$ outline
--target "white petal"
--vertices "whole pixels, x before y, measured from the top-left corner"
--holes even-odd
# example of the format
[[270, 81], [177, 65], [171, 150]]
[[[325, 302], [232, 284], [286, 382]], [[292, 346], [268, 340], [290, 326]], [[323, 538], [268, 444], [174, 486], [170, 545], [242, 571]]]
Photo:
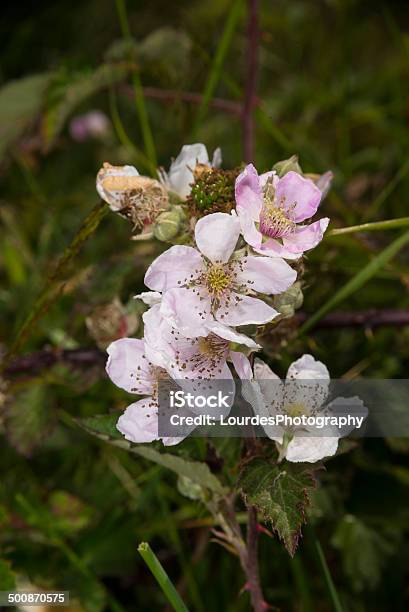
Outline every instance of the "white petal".
[[326, 365], [316, 359], [310, 354], [304, 354], [302, 357], [292, 363], [289, 368], [287, 374], [287, 379], [316, 380], [325, 381], [330, 379], [330, 375]]
[[150, 289], [161, 292], [181, 286], [192, 278], [197, 276], [204, 268], [204, 262], [199, 252], [195, 249], [191, 247], [180, 245], [175, 245], [170, 248], [160, 255], [149, 267], [145, 275], [144, 282]]
[[215, 334], [222, 338], [234, 343], [243, 345], [256, 350], [262, 347], [252, 339], [245, 335], [238, 332], [230, 327], [219, 322], [220, 321], [212, 320], [207, 323], [207, 328]]
[[134, 443], [149, 443], [158, 439], [158, 423], [157, 408], [153, 403], [152, 398], [146, 398], [128, 406], [124, 413], [119, 419], [116, 426], [119, 431], [124, 435], [126, 439]]
[[216, 319], [220, 322], [227, 325], [236, 326], [251, 324], [261, 324], [266, 323], [274, 319], [279, 313], [274, 309], [263, 301], [259, 299], [248, 296], [232, 293], [230, 297], [229, 303], [221, 306], [216, 313]]
[[224, 213], [214, 213], [201, 218], [197, 223], [195, 227], [195, 236], [196, 244], [201, 253], [213, 262], [219, 261], [224, 263], [228, 261], [237, 243], [240, 233], [240, 224], [237, 216]]
[[108, 358], [106, 369], [108, 375], [117, 386], [131, 393], [144, 394], [151, 394], [153, 390], [153, 386], [154, 382], [152, 372], [152, 367], [145, 355], [145, 345], [142, 339], [122, 338], [111, 343], [107, 348]]
[[269, 295], [277, 295], [287, 290], [295, 281], [297, 277], [296, 271], [282, 259], [278, 257], [272, 258], [267, 257], [247, 256], [242, 259], [238, 262], [236, 267], [238, 280], [242, 283], [249, 289]]
[[160, 303], [162, 297], [161, 293], [153, 291], [149, 291], [147, 292], [143, 292], [134, 296], [133, 295], [133, 299], [138, 299], [142, 301], [146, 304], [150, 306]]
[[209, 164], [209, 157], [205, 146], [200, 143], [190, 145], [184, 145], [181, 150], [177, 158], [171, 164], [167, 177], [168, 183], [171, 189], [184, 198], [188, 196], [191, 190], [191, 185], [194, 181], [193, 172], [197, 164]]
[[147, 358], [154, 364], [158, 366], [166, 369], [169, 363], [174, 357], [174, 352], [172, 344], [172, 328], [168, 322], [164, 319], [160, 312], [160, 304], [156, 304], [143, 314], [145, 350]]
[[269, 366], [260, 359], [256, 357], [254, 365], [254, 376], [258, 383], [262, 394], [270, 415], [274, 415], [281, 409], [284, 398], [284, 385], [280, 378], [271, 370]]
[[210, 316], [210, 299], [205, 296], [199, 296], [190, 289], [173, 289], [166, 292], [163, 297], [160, 308], [160, 311], [163, 317], [184, 336], [189, 337], [207, 336], [208, 332], [206, 324]]
[[334, 437], [294, 437], [288, 445], [285, 455], [286, 459], [291, 462], [305, 462], [314, 463], [326, 457], [334, 455], [336, 453], [338, 445], [338, 438]]
[[252, 380], [253, 376], [253, 372], [252, 371], [250, 362], [247, 356], [240, 352], [230, 351], [230, 358], [238, 375], [240, 379], [245, 380]]
[[222, 163], [222, 155], [221, 148], [217, 147], [214, 151], [211, 164], [213, 168], [220, 168]]

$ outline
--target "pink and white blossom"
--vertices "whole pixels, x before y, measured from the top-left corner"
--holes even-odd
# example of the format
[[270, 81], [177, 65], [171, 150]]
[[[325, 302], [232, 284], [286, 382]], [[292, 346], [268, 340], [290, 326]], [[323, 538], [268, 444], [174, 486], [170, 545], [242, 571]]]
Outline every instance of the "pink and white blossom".
[[174, 445], [181, 441], [181, 438], [160, 438], [158, 434], [158, 389], [159, 381], [170, 379], [165, 369], [153, 364], [146, 356], [145, 345], [144, 341], [139, 339], [125, 338], [112, 342], [107, 349], [109, 357], [106, 366], [106, 372], [114, 384], [130, 393], [148, 396], [131, 404], [119, 418], [117, 424], [117, 429], [130, 441], [136, 443], [148, 443], [161, 439], [164, 445]]
[[147, 357], [165, 369], [173, 379], [180, 381], [181, 379], [194, 380], [206, 380], [213, 379], [232, 380], [232, 375], [227, 363], [228, 359], [235, 365], [240, 376], [247, 366], [248, 358], [241, 352], [232, 350], [232, 344], [245, 346], [253, 350], [261, 348], [255, 341], [216, 321], [207, 336], [203, 336], [186, 338], [163, 318], [160, 311], [160, 305], [156, 304], [143, 314], [145, 348]]
[[313, 248], [321, 241], [329, 222], [329, 218], [324, 218], [309, 224], [302, 223], [316, 214], [322, 197], [321, 191], [312, 181], [291, 170], [280, 179], [273, 171], [260, 175], [251, 163], [237, 178], [235, 187], [237, 211], [243, 235], [247, 243], [252, 246], [255, 251], [263, 255], [274, 256], [279, 256], [289, 259], [298, 259], [304, 252]]
[[209, 328], [216, 321], [227, 326], [237, 326], [251, 324], [264, 324], [274, 319], [279, 313], [264, 301], [255, 296], [259, 294], [278, 294], [289, 288], [296, 280], [296, 273], [283, 259], [246, 255], [234, 252], [240, 233], [240, 224], [236, 214], [214, 213], [200, 219], [195, 226], [195, 240], [197, 248], [179, 245], [173, 246], [157, 258], [148, 269], [145, 276], [145, 285], [152, 290], [163, 294], [160, 309], [161, 315], [185, 337], [207, 336]]
[[[291, 364], [288, 370], [286, 378], [283, 382], [263, 361], [255, 359], [253, 380], [243, 382], [242, 392], [244, 397], [252, 406], [256, 414], [262, 417], [268, 417], [284, 414], [294, 417], [304, 415], [308, 416], [329, 415], [345, 408], [349, 411], [353, 408], [366, 415], [366, 410], [358, 397], [347, 398], [337, 398], [331, 402], [327, 403], [330, 381], [328, 369], [322, 362], [315, 360], [310, 354], [306, 354]], [[345, 430], [341, 431], [335, 427], [327, 426], [322, 429], [312, 426], [299, 427], [290, 429], [277, 424], [273, 426], [265, 425], [264, 429], [268, 437], [276, 442], [281, 459], [285, 457], [289, 462], [316, 462], [324, 458], [336, 454], [339, 438], [350, 431]]]

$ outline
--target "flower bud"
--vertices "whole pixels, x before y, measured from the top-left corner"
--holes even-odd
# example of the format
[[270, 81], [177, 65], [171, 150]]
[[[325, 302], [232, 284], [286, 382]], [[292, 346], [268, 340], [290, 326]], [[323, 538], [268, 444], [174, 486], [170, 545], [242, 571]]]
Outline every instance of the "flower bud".
[[98, 173], [96, 182], [97, 190], [102, 199], [108, 203], [111, 209], [132, 222], [134, 229], [141, 231], [154, 222], [159, 214], [169, 206], [169, 200], [167, 190], [159, 181], [145, 176], [140, 176], [137, 170], [132, 166], [115, 166], [105, 163]]
[[180, 206], [176, 206], [168, 211], [161, 213], [157, 218], [154, 226], [153, 233], [156, 239], [164, 242], [168, 242], [175, 238], [179, 233], [183, 225], [184, 215], [182, 208]]
[[274, 306], [280, 313], [286, 317], [292, 317], [297, 309], [301, 307], [303, 302], [303, 294], [300, 282], [295, 282], [288, 290], [284, 292], [279, 295], [275, 296], [274, 301]]
[[300, 166], [298, 162], [298, 155], [293, 155], [288, 159], [277, 162], [273, 167], [273, 171], [274, 169], [280, 179], [282, 177], [290, 171], [293, 171], [301, 175], [303, 174]]

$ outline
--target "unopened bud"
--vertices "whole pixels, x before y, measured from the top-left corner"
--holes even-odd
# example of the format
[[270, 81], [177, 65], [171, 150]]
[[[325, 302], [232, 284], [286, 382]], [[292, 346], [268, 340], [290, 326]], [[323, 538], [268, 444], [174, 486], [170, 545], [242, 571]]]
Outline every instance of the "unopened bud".
[[157, 218], [154, 226], [153, 233], [156, 239], [165, 242], [170, 241], [178, 236], [182, 227], [184, 219], [184, 214], [181, 207], [175, 206], [171, 210], [161, 213]]
[[102, 199], [108, 203], [111, 209], [132, 222], [134, 228], [140, 231], [153, 223], [159, 214], [169, 206], [169, 200], [167, 190], [159, 181], [145, 176], [140, 176], [137, 170], [132, 166], [115, 166], [105, 163], [98, 173], [96, 182], [97, 190]]
[[287, 317], [293, 316], [296, 310], [302, 306], [303, 300], [303, 294], [300, 282], [295, 282], [288, 290], [284, 292], [279, 295], [275, 296], [274, 301], [274, 307], [283, 315]]
[[298, 155], [293, 155], [288, 159], [277, 162], [273, 167], [273, 170], [275, 170], [279, 178], [283, 177], [286, 174], [291, 171], [293, 171], [301, 175], [302, 175], [302, 170], [298, 162]]

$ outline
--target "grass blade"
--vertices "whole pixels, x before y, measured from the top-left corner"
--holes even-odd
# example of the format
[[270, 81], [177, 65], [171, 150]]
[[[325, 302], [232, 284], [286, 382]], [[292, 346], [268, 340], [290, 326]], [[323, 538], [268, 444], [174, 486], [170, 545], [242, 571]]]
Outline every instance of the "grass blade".
[[223, 64], [233, 36], [240, 14], [242, 4], [242, 0], [234, 0], [231, 8], [217, 49], [211, 67], [204, 90], [200, 106], [199, 106], [192, 130], [193, 137], [195, 137], [198, 130], [205, 116], [221, 75]]
[[322, 549], [320, 543], [316, 537], [314, 537], [315, 547], [319, 561], [325, 580], [331, 599], [333, 606], [334, 612], [344, 612], [335, 586]]
[[327, 237], [354, 233], [361, 232], [374, 231], [378, 231], [398, 228], [404, 226], [409, 225], [409, 216], [401, 218], [376, 222], [360, 224], [360, 225], [353, 226], [330, 230], [326, 235]]
[[399, 250], [409, 242], [409, 231], [407, 231], [388, 246], [372, 260], [352, 278], [337, 292], [302, 325], [299, 330], [300, 334], [304, 333], [311, 329], [321, 318], [335, 306], [361, 288], [365, 283], [391, 260], [399, 251]]
[[188, 612], [188, 609], [184, 603], [163, 567], [148, 543], [143, 542], [138, 547], [138, 551], [154, 576], [169, 602], [176, 612]]
[[[134, 71], [132, 80], [134, 91], [136, 109], [140, 125], [146, 153], [152, 165], [156, 168], [157, 164], [156, 150], [146, 107], [141, 80], [138, 72]], [[125, 0], [116, 0], [116, 5], [123, 37], [128, 41], [131, 50], [132, 40], [127, 13]]]

